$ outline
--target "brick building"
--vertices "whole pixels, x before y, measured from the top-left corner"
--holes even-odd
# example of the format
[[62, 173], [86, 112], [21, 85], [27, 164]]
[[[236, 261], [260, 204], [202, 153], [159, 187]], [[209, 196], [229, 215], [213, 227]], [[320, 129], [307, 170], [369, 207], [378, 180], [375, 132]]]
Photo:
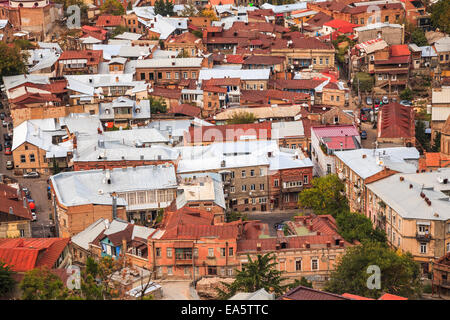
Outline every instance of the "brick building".
[[31, 231], [31, 223], [32, 217], [29, 204], [24, 195], [23, 192], [18, 189], [12, 187], [5, 184], [0, 184], [0, 238], [14, 238], [23, 237], [29, 238], [32, 236]]
[[411, 147], [415, 146], [416, 142], [415, 133], [415, 123], [414, 116], [415, 112], [414, 108], [401, 105], [398, 103], [392, 103], [385, 105], [383, 105], [378, 114], [377, 137], [377, 141], [380, 145], [385, 143], [393, 145]]

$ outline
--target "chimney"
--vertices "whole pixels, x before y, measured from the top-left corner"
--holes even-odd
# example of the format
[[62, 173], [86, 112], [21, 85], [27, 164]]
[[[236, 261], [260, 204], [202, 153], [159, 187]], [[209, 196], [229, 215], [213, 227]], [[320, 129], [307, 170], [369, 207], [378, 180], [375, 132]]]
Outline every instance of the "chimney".
[[327, 248], [330, 248], [331, 247], [331, 243], [332, 242], [328, 241], [326, 243]]
[[116, 81], [117, 84], [119, 81], [119, 77], [117, 75], [115, 79]]
[[257, 251], [261, 251], [261, 243], [258, 242], [257, 245]]
[[305, 242], [305, 248], [310, 248], [310, 243], [309, 242]]
[[404, 177], [402, 176], [400, 176], [400, 181], [404, 181]]
[[364, 159], [367, 157], [366, 154], [363, 154], [362, 157]]
[[272, 152], [268, 152], [268, 156], [269, 158], [272, 157]]

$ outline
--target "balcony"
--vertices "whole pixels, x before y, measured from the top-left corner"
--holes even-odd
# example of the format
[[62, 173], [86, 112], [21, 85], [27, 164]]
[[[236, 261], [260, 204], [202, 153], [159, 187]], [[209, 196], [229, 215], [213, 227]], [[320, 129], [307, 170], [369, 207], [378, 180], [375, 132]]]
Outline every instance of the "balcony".
[[429, 233], [419, 232], [418, 232], [417, 231], [416, 236], [417, 241], [424, 242], [429, 242], [432, 238], [430, 234]]

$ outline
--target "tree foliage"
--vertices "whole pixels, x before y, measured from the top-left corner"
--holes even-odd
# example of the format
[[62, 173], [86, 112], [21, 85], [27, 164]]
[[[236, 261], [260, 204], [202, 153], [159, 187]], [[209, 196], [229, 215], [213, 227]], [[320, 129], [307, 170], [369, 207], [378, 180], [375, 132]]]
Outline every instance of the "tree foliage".
[[338, 232], [346, 241], [351, 242], [355, 240], [360, 241], [358, 242], [374, 241], [386, 243], [386, 236], [385, 232], [378, 228], [374, 229], [371, 220], [362, 214], [349, 212], [341, 212], [336, 216], [336, 221], [338, 228]]
[[428, 44], [428, 42], [425, 36], [425, 34], [423, 30], [419, 28], [415, 28], [413, 32], [411, 34], [411, 42], [416, 44], [418, 46], [427, 46]]
[[430, 141], [428, 136], [425, 132], [425, 123], [421, 120], [417, 120], [415, 127], [415, 137], [417, 141], [424, 151], [429, 151], [430, 149]]
[[407, 87], [402, 91], [401, 90], [400, 96], [399, 94], [400, 98], [400, 99], [405, 100], [412, 100], [413, 98], [413, 93], [411, 89]]
[[355, 74], [352, 85], [353, 90], [356, 92], [358, 91], [358, 78], [359, 80], [359, 87], [360, 91], [362, 91], [371, 92], [373, 88], [374, 84], [374, 78], [370, 74], [362, 72], [359, 72]]
[[247, 221], [248, 219], [248, 217], [246, 213], [236, 212], [238, 211], [233, 211], [228, 215], [227, 222], [231, 222], [236, 221], [240, 219], [243, 221]]
[[118, 26], [116, 26], [112, 31], [110, 37], [113, 38], [114, 38], [119, 35], [123, 34], [123, 33], [128, 31], [127, 27], [120, 25]]
[[441, 29], [439, 30], [446, 33], [450, 33], [450, 1], [446, 0], [439, 0], [439, 1], [432, 5], [431, 8], [431, 20], [433, 27]]
[[122, 3], [117, 0], [105, 0], [105, 2], [101, 5], [100, 10], [102, 14], [108, 14], [118, 16], [124, 15], [125, 14], [125, 10], [122, 4]]
[[298, 202], [301, 207], [311, 209], [317, 214], [329, 214], [335, 217], [341, 212], [345, 212], [349, 210], [348, 202], [345, 196], [345, 187], [344, 185], [337, 175], [328, 175], [312, 179], [312, 187], [308, 189], [304, 189], [299, 195], [299, 200]]
[[[349, 293], [371, 298], [377, 299], [384, 293], [388, 293], [410, 298], [415, 298], [421, 292], [420, 273], [420, 267], [413, 259], [411, 253], [399, 254], [390, 249], [384, 244], [377, 242], [368, 242], [363, 245], [359, 245], [348, 249], [345, 255], [339, 260], [324, 290], [339, 294]], [[381, 272], [381, 278], [380, 289], [369, 289], [366, 283], [372, 283], [369, 278], [372, 273], [367, 273], [368, 267], [373, 265], [378, 266]]]
[[190, 0], [184, 5], [184, 9], [181, 11], [181, 15], [184, 17], [191, 17], [196, 16], [200, 13], [199, 12], [194, 4], [192, 0]]
[[220, 299], [227, 299], [239, 292], [254, 292], [262, 288], [263, 288], [268, 292], [273, 292], [279, 295], [283, 294], [287, 288], [280, 283], [286, 279], [281, 277], [282, 273], [281, 271], [277, 270], [277, 264], [275, 260], [275, 255], [272, 253], [268, 253], [263, 255], [257, 255], [256, 259], [254, 260], [247, 254], [248, 263], [242, 266], [242, 270], [238, 270], [234, 282], [230, 284], [221, 282], [225, 286], [224, 290], [220, 289], [217, 289]]
[[301, 279], [294, 279], [296, 280], [292, 283], [288, 285], [289, 290], [296, 288], [300, 286], [311, 288], [313, 288], [312, 282], [308, 281], [305, 277], [301, 277]]
[[22, 300], [53, 300], [64, 299], [65, 293], [64, 285], [60, 278], [52, 272], [48, 267], [44, 266], [45, 267], [36, 268], [25, 273], [25, 275], [19, 286], [22, 291]]
[[150, 102], [151, 114], [164, 113], [168, 112], [167, 111], [167, 106], [165, 100], [161, 98], [156, 98], [150, 97]]
[[441, 142], [441, 132], [436, 132], [435, 136], [433, 140], [433, 144], [431, 148], [431, 152], [440, 152]]
[[253, 113], [244, 111], [239, 111], [241, 112], [234, 112], [230, 120], [229, 118], [227, 121], [227, 124], [248, 124], [253, 123], [256, 121], [256, 117]]
[[154, 11], [156, 15], [160, 14], [162, 16], [173, 16], [174, 14], [174, 5], [171, 1], [167, 0], [166, 1], [162, 0], [156, 0], [154, 4]]
[[[20, 50], [17, 46], [11, 47], [7, 46], [4, 42], [0, 42], [0, 72], [1, 76], [9, 76], [21, 74], [25, 74], [27, 70], [25, 62], [27, 55], [23, 53], [22, 54]], [[0, 79], [1, 83], [3, 81], [1, 77]]]
[[0, 297], [1, 297], [13, 291], [13, 290], [15, 286], [16, 282], [13, 277], [14, 273], [9, 266], [4, 263], [0, 261]]
[[203, 9], [200, 14], [200, 16], [210, 18], [211, 21], [217, 21], [219, 20], [214, 11], [215, 10], [209, 9]]

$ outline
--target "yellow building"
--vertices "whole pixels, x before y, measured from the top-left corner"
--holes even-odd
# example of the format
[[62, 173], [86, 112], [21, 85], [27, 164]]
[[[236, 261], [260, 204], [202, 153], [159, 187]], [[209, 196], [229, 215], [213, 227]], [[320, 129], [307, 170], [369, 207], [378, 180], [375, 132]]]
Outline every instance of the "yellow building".
[[23, 194], [18, 192], [18, 189], [9, 186], [4, 184], [0, 184], [0, 238], [6, 238], [31, 237], [31, 220], [32, 218], [30, 209], [27, 201], [23, 198]]
[[365, 199], [366, 203], [366, 214], [374, 224], [386, 231], [388, 242], [390, 246], [403, 252], [410, 252], [416, 261], [420, 262], [424, 273], [430, 272], [430, 265], [432, 261], [441, 257], [450, 251], [450, 168], [430, 172], [406, 174], [399, 173], [366, 185]]

